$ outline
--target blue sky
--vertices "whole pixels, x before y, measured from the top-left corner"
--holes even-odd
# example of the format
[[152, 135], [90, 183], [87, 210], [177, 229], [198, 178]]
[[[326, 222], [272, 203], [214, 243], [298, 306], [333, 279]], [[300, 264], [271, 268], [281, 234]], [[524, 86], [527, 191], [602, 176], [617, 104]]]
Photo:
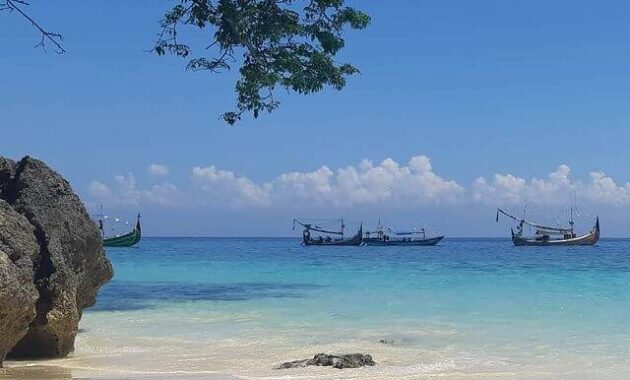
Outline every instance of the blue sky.
[[[0, 154], [16, 158], [28, 154], [44, 159], [65, 175], [90, 207], [102, 202], [113, 215], [144, 213], [147, 233], [154, 235], [291, 235], [290, 222], [294, 216], [335, 217], [342, 215], [355, 220], [387, 219], [391, 224], [412, 225], [425, 220], [446, 234], [462, 236], [502, 236], [509, 226], [494, 223], [494, 206], [520, 209], [525, 202], [549, 219], [570, 204], [574, 190], [585, 213], [603, 215], [605, 236], [628, 236], [626, 216], [630, 210], [630, 174], [628, 168], [630, 132], [630, 58], [628, 14], [630, 5], [621, 1], [351, 1], [374, 18], [366, 31], [350, 32], [340, 58], [356, 64], [361, 71], [342, 92], [328, 90], [313, 96], [278, 94], [283, 106], [273, 114], [232, 127], [223, 125], [218, 116], [233, 105], [234, 72], [221, 75], [185, 72], [183, 60], [147, 54], [158, 30], [157, 22], [171, 2], [33, 1], [29, 12], [48, 28], [63, 33], [68, 54], [59, 55], [33, 48], [40, 36], [19, 16], [0, 13], [0, 133]], [[169, 168], [159, 173], [148, 170], [151, 163]], [[350, 165], [356, 173], [338, 172]]]

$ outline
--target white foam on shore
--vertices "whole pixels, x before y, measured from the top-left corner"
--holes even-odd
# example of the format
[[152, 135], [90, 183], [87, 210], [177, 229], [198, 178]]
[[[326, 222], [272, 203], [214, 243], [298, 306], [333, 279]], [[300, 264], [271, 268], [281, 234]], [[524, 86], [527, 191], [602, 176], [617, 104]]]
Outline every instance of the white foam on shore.
[[[86, 313], [80, 325], [86, 330], [77, 336], [76, 351], [67, 359], [27, 362], [7, 362], [8, 369], [0, 373], [15, 379], [49, 378], [68, 379], [74, 378], [115, 379], [243, 379], [259, 380], [324, 379], [483, 379], [494, 378], [525, 379], [553, 379], [560, 378], [583, 379], [617, 379], [630, 372], [630, 366], [613, 353], [600, 352], [595, 357], [591, 351], [563, 349], [533, 341], [486, 337], [484, 345], [475, 340], [476, 335], [450, 324], [423, 321], [374, 327], [345, 325], [317, 325], [285, 321], [276, 325], [269, 317], [258, 313], [236, 310], [224, 312], [175, 308], [169, 309]], [[308, 358], [320, 352], [331, 353], [369, 352], [378, 364], [374, 367], [341, 370], [325, 367], [278, 370], [274, 368], [283, 362]], [[37, 373], [51, 375], [37, 377]], [[379, 343], [384, 338], [389, 344]]]
[[[247, 340], [231, 339], [212, 340], [200, 337], [196, 340], [160, 337], [131, 337], [122, 335], [113, 330], [105, 336], [88, 329], [78, 338], [76, 351], [70, 358], [40, 362], [8, 362], [9, 372], [16, 378], [29, 378], [27, 368], [50, 368], [52, 373], [63, 374], [58, 368], [66, 369], [69, 377], [60, 376], [51, 378], [68, 379], [72, 378], [115, 379], [240, 379], [256, 380], [361, 379], [425, 379], [429, 378], [450, 379], [476, 379], [499, 378], [522, 379], [551, 379], [560, 378], [583, 379], [592, 378], [595, 373], [599, 379], [618, 378], [629, 368], [589, 368], [583, 357], [564, 356], [561, 360], [545, 360], [541, 357], [539, 362], [525, 362], [523, 358], [510, 355], [493, 356], [481, 351], [475, 353], [460, 351], [455, 347], [440, 352], [422, 348], [421, 339], [429, 335], [450, 336], [453, 332], [416, 332], [405, 335], [400, 332], [389, 333], [394, 336], [392, 345], [381, 344], [374, 338], [385, 335], [375, 331], [368, 331], [362, 337], [333, 339], [325, 335], [317, 344], [298, 344], [283, 334], [254, 336]], [[278, 370], [273, 368], [284, 361], [308, 358], [319, 352], [337, 353], [352, 352], [372, 353], [378, 366], [356, 369], [338, 370], [327, 367], [311, 367], [298, 369]]]

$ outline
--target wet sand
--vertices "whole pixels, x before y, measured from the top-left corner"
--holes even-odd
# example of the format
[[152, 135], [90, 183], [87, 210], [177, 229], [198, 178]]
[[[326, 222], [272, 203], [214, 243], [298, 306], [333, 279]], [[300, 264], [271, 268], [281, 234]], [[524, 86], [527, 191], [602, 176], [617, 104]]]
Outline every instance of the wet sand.
[[68, 367], [61, 365], [55, 360], [38, 362], [33, 362], [9, 361], [5, 362], [5, 368], [0, 368], [0, 379], [31, 380], [106, 380], [163, 380], [170, 379], [193, 380], [203, 379], [214, 380], [234, 380], [239, 378], [233, 376], [207, 373], [146, 373], [133, 371], [127, 372], [123, 371], [119, 372], [106, 371], [84, 368]]

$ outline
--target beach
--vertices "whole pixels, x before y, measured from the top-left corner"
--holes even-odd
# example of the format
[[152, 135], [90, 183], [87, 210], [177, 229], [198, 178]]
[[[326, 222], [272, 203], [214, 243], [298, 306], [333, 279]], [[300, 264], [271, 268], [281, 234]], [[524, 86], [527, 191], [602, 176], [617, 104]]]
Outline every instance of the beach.
[[[189, 239], [147, 238], [135, 249], [107, 249], [115, 269], [115, 278], [100, 291], [96, 306], [83, 314], [75, 351], [68, 358], [38, 361], [7, 361], [0, 377], [22, 379], [160, 379], [164, 378], [201, 379], [425, 379], [503, 379], [615, 379], [630, 371], [630, 332], [625, 325], [630, 315], [630, 261], [626, 253], [630, 247], [629, 240], [604, 240], [596, 247], [514, 248], [507, 239], [448, 239], [437, 247], [301, 247], [297, 239]], [[370, 353], [378, 365], [371, 367], [340, 370], [324, 366], [282, 370], [275, 368], [283, 362], [309, 358], [318, 353]]]
[[629, 1], [402, 1], [308, 0], [50, 1], [0, 0], [0, 33], [4, 54], [0, 59], [0, 321], [0, 380], [363, 380], [400, 379], [489, 380], [630, 380], [630, 149]]

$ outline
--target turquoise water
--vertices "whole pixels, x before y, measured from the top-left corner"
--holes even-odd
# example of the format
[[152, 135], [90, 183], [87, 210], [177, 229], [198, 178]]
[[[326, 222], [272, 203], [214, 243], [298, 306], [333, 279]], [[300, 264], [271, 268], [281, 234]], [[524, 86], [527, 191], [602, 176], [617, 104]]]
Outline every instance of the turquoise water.
[[[216, 373], [257, 378], [324, 376], [319, 370], [294, 370], [280, 373], [272, 367], [284, 361], [298, 359], [320, 352], [360, 351], [372, 353], [379, 365], [360, 374], [375, 378], [398, 378], [431, 375], [473, 378], [492, 376], [515, 378], [617, 378], [629, 371], [630, 343], [630, 240], [604, 240], [596, 247], [513, 247], [507, 239], [447, 239], [437, 247], [301, 247], [298, 239], [245, 239], [145, 238], [136, 248], [106, 250], [115, 267], [115, 278], [100, 291], [96, 306], [85, 313], [76, 356], [91, 359], [90, 366], [113, 365], [109, 351], [130, 354], [133, 359], [121, 360], [114, 366], [123, 372], [127, 367], [141, 372], [149, 368], [158, 373], [169, 373], [184, 365], [189, 373]], [[155, 365], [155, 353], [167, 350], [172, 362]], [[386, 345], [379, 343], [382, 338], [392, 342]]]

